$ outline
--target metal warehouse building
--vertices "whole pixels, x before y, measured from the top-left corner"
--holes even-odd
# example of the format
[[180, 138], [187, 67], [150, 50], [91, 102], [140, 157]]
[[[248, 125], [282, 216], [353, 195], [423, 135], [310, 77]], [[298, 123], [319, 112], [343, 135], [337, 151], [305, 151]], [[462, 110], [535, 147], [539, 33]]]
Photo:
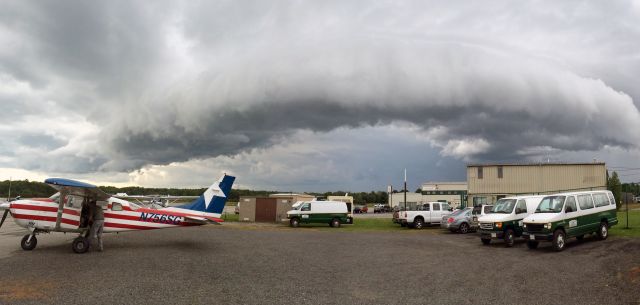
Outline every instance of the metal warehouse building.
[[548, 194], [562, 192], [588, 190], [601, 190], [606, 189], [607, 172], [605, 163], [595, 162], [591, 163], [549, 163], [527, 164], [472, 164], [467, 166], [468, 202], [477, 205], [494, 202], [498, 199], [512, 195], [535, 194]]
[[268, 197], [252, 197], [246, 196], [240, 197], [239, 206], [239, 221], [262, 222], [274, 222], [287, 221], [286, 212], [291, 210], [292, 205], [298, 201], [310, 201], [314, 199], [314, 196], [305, 194], [273, 194]]

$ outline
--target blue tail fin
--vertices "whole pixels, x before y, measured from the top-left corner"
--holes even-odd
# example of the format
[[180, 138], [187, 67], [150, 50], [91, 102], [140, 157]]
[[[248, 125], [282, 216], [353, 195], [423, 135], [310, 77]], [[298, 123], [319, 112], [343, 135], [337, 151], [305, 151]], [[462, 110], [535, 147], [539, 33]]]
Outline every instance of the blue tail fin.
[[203, 212], [221, 214], [223, 210], [235, 179], [233, 176], [229, 176], [225, 174], [221, 179], [210, 186], [199, 198], [188, 204], [180, 206], [175, 207], [185, 209]]

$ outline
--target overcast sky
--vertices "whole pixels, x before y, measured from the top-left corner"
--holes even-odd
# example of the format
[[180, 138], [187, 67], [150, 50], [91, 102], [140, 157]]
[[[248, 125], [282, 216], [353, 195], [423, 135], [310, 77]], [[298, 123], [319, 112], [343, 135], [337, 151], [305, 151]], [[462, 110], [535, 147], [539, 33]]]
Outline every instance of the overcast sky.
[[[611, 167], [640, 168], [640, 1], [250, 1], [4, 1], [0, 17], [0, 179], [41, 179], [58, 176], [111, 185], [201, 187], [211, 184], [223, 171], [237, 176], [238, 187], [287, 191], [356, 191], [385, 190], [388, 183], [400, 188], [404, 168], [408, 169], [409, 187], [414, 191], [422, 181], [465, 181], [465, 165], [470, 162], [575, 162], [604, 161]], [[640, 171], [621, 172], [623, 181], [640, 181]]]

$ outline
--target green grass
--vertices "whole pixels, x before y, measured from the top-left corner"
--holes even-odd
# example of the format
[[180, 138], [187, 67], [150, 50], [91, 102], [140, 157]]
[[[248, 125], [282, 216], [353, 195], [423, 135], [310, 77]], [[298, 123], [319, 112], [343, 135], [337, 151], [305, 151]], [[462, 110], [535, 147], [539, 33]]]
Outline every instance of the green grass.
[[618, 224], [614, 226], [610, 229], [610, 236], [636, 237], [640, 237], [640, 211], [629, 211], [629, 229], [626, 229], [627, 223], [627, 215], [626, 211], [621, 211], [617, 213]]
[[223, 213], [221, 218], [226, 222], [238, 222], [239, 220], [239, 215], [237, 214], [232, 213], [232, 214], [227, 213]]

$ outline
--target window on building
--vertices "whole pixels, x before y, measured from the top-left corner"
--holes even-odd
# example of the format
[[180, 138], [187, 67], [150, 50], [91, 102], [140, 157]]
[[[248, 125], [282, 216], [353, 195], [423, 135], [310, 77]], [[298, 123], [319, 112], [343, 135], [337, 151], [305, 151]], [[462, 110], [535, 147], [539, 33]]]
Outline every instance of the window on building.
[[479, 206], [487, 204], [487, 198], [485, 197], [473, 197], [473, 206]]
[[478, 167], [477, 172], [478, 179], [483, 179], [483, 167]]
[[502, 166], [498, 166], [497, 170], [498, 172], [498, 178], [501, 179], [503, 178], [503, 168]]
[[575, 197], [573, 196], [569, 196], [568, 198], [567, 196], [566, 203], [565, 212], [568, 213], [572, 212], [576, 212], [577, 210]]
[[578, 196], [578, 202], [581, 210], [583, 210], [590, 209], [594, 207], [593, 199], [592, 199], [591, 195], [582, 195]]

